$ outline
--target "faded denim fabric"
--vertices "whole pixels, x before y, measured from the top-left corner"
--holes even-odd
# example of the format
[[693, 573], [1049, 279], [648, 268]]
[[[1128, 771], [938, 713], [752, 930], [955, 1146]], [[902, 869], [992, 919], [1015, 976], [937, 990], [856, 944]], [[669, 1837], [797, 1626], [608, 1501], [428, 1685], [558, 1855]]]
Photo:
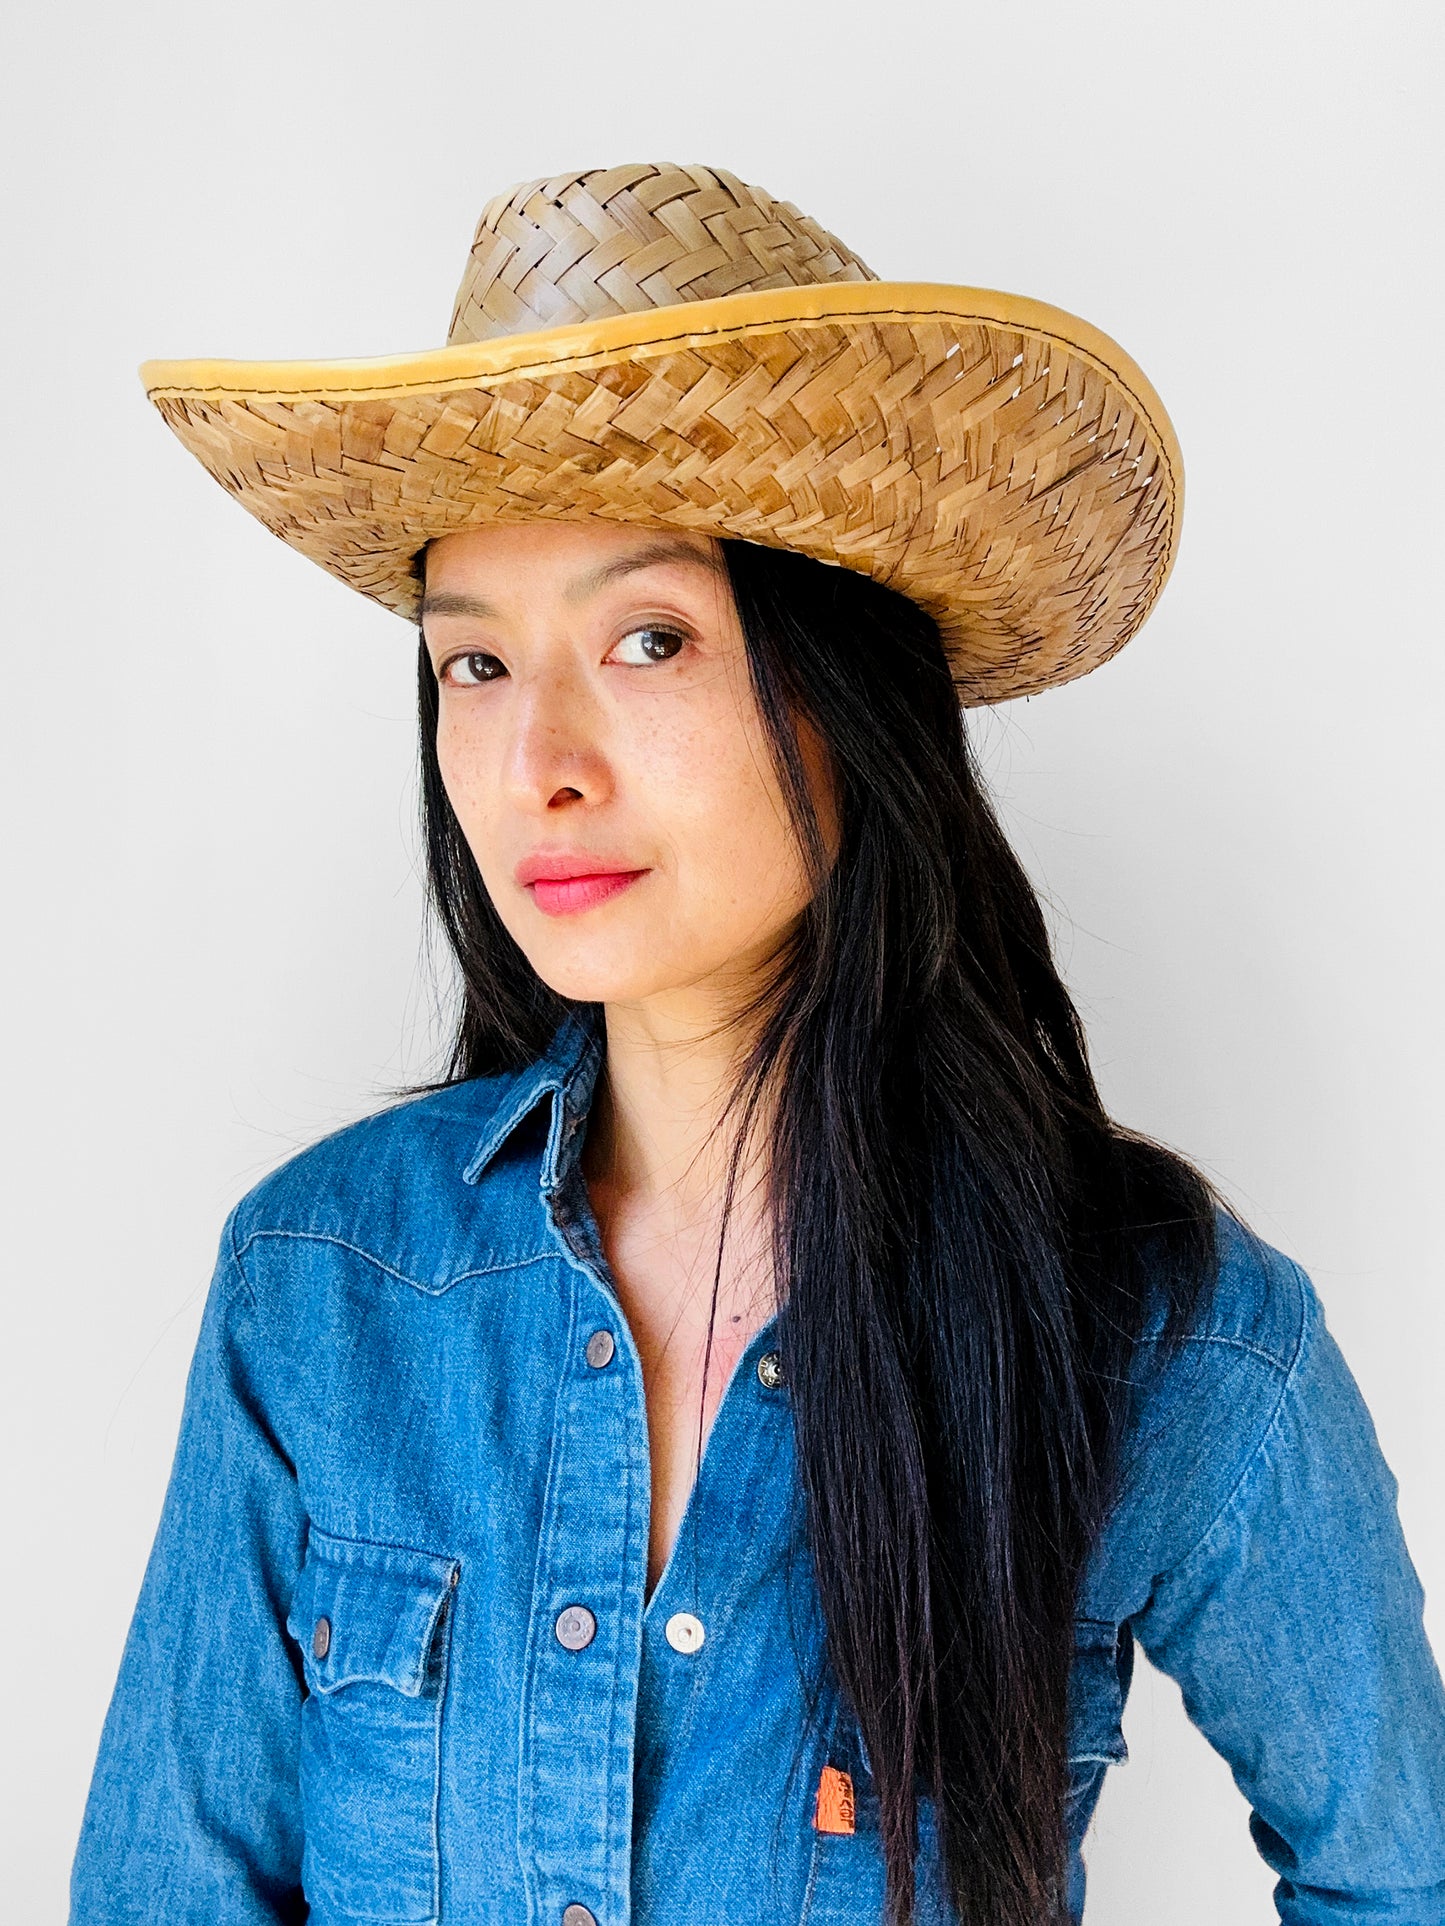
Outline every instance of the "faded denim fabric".
[[[397, 1104], [316, 1144], [252, 1189], [228, 1217], [190, 1374], [173, 1472], [106, 1720], [72, 1875], [72, 1926], [258, 1926], [288, 1921], [505, 1926], [600, 1926], [858, 1926], [881, 1919], [882, 1865], [869, 1763], [829, 1681], [794, 1475], [788, 1389], [770, 1368], [776, 1321], [759, 1330], [732, 1373], [667, 1571], [645, 1604], [650, 1459], [640, 1361], [612, 1287], [577, 1160], [602, 1049], [593, 1014], [578, 1012], [533, 1067]], [[1209, 1316], [1162, 1370], [1140, 1371], [1124, 1492], [1085, 1576], [1077, 1625], [1070, 1750], [1073, 1908], [1083, 1911], [1082, 1838], [1108, 1766], [1126, 1755], [1120, 1727], [1135, 1640], [1181, 1684], [1190, 1715], [1234, 1770], [1289, 1926], [1445, 1921], [1445, 1694], [1422, 1629], [1422, 1598], [1369, 1417], [1300, 1268], [1226, 1224], [1226, 1265]], [[815, 1796], [825, 1763], [853, 1775], [855, 1830], [815, 1831]], [[928, 1802], [920, 1826], [921, 1926], [946, 1922]], [[576, 1605], [595, 1619], [595, 1636], [571, 1650], [556, 1625]], [[702, 1621], [701, 1648], [675, 1650], [666, 1627], [682, 1611]], [[610, 1331], [613, 1355], [590, 1364], [587, 1340]]]

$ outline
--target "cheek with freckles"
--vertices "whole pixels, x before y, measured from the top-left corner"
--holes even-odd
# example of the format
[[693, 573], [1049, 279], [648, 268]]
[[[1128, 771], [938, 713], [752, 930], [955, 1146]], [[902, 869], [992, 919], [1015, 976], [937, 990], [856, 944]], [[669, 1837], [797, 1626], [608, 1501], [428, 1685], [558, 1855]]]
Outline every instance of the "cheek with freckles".
[[502, 808], [497, 766], [500, 754], [483, 729], [449, 717], [444, 710], [437, 736], [437, 757], [445, 792], [483, 879], [495, 900], [506, 861], [507, 812]]
[[731, 701], [709, 717], [689, 716], [658, 732], [632, 765], [632, 781], [623, 783], [636, 807], [633, 813], [654, 825], [671, 873], [671, 918], [664, 940], [681, 965], [688, 951], [696, 962], [717, 966], [766, 944], [807, 900], [803, 872], [760, 720], [741, 716]]

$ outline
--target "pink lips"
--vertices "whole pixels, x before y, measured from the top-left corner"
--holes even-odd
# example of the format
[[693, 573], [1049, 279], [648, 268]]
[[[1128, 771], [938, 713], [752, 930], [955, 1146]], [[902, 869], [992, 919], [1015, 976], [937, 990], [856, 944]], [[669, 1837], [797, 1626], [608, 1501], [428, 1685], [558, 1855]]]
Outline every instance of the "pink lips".
[[599, 904], [648, 873], [646, 869], [608, 868], [606, 859], [582, 853], [540, 852], [519, 862], [514, 875], [519, 885], [530, 888], [536, 905], [547, 915], [561, 915], [582, 912]]

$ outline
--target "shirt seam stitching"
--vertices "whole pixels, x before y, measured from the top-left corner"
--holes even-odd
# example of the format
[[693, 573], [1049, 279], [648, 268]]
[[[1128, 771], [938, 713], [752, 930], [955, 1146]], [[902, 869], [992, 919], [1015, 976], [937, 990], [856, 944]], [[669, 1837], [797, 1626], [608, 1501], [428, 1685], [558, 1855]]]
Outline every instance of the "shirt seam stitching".
[[227, 1225], [227, 1239], [231, 1264], [244, 1290], [252, 1312], [259, 1320], [260, 1312], [256, 1294], [244, 1264], [244, 1253], [249, 1247], [250, 1239], [238, 1247], [237, 1240], [237, 1216], [233, 1211]]
[[[1302, 1309], [1299, 1333], [1293, 1356], [1283, 1374], [1274, 1404], [1231, 1489], [1189, 1550], [1153, 1576], [1155, 1585], [1176, 1576], [1202, 1549], [1235, 1506], [1266, 1452], [1266, 1447], [1278, 1428], [1289, 1396], [1311, 1344], [1318, 1313], [1311, 1303], [1300, 1268], [1290, 1260], [1286, 1260], [1301, 1295]], [[1274, 1361], [1276, 1370], [1282, 1368]]]
[[364, 1247], [333, 1234], [272, 1228], [259, 1228], [250, 1232], [241, 1246], [236, 1248], [233, 1235], [233, 1256], [245, 1277], [242, 1260], [252, 1244], [264, 1238], [332, 1245], [361, 1258], [385, 1274], [428, 1296], [433, 1296], [462, 1282], [550, 1260], [556, 1253], [542, 1251], [490, 1265], [480, 1266], [457, 1273], [440, 1284], [427, 1284], [398, 1269]]
[[1138, 1341], [1139, 1345], [1166, 1345], [1172, 1348], [1175, 1344], [1218, 1345], [1239, 1350], [1260, 1359], [1286, 1380], [1293, 1370], [1299, 1348], [1297, 1343], [1295, 1357], [1287, 1361], [1247, 1339], [1228, 1333], [1202, 1333], [1184, 1334], [1172, 1340], [1160, 1332], [1142, 1336]]

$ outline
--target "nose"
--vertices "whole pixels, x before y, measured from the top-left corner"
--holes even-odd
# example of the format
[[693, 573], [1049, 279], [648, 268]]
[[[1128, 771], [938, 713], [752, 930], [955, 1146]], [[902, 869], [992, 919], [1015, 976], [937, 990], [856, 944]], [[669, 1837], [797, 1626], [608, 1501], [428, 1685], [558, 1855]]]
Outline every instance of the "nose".
[[552, 666], [514, 682], [510, 732], [504, 755], [503, 785], [511, 806], [532, 814], [551, 813], [577, 803], [604, 802], [611, 790], [611, 771], [601, 738], [601, 719], [587, 689], [563, 667]]

